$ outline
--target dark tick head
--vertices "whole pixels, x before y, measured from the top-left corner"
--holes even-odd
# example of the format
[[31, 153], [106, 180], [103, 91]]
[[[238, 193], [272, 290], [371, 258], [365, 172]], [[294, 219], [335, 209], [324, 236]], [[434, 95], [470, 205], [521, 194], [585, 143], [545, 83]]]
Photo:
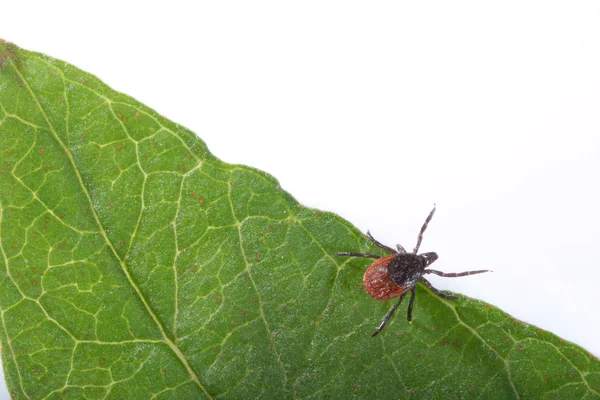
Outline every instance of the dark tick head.
[[417, 255], [410, 253], [398, 253], [391, 260], [388, 265], [388, 275], [389, 279], [399, 286], [412, 287], [420, 280], [426, 268], [438, 259], [437, 253], [432, 252]]
[[427, 268], [427, 267], [438, 259], [438, 257], [437, 253], [433, 252], [427, 252], [429, 253], [424, 253], [418, 256], [421, 261], [422, 265], [423, 263], [423, 268]]
[[414, 286], [422, 276], [425, 265], [421, 259], [421, 257], [411, 253], [399, 253], [388, 263], [388, 278], [394, 282], [397, 285], [410, 288]]

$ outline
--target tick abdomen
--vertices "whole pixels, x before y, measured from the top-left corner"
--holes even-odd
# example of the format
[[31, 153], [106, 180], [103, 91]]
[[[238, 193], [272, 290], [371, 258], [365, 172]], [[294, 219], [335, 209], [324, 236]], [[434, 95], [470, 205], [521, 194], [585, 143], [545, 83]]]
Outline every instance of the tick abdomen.
[[363, 280], [365, 291], [372, 297], [379, 300], [388, 300], [400, 296], [406, 292], [410, 287], [398, 285], [391, 280], [388, 275], [388, 267], [390, 263], [399, 254], [393, 254], [389, 256], [383, 257], [374, 262], [364, 273]]

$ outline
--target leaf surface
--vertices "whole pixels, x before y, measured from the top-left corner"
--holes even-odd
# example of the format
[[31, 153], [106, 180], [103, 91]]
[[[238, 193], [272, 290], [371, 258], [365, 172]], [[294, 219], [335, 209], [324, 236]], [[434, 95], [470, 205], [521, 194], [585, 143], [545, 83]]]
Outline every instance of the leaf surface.
[[600, 362], [582, 348], [513, 318], [486, 303], [462, 297], [457, 302], [445, 301], [419, 285], [413, 323], [405, 322], [406, 304], [378, 337], [369, 336], [393, 302], [376, 302], [363, 291], [361, 278], [369, 260], [333, 256], [338, 251], [376, 251], [356, 228], [338, 216], [301, 206], [267, 173], [245, 166], [226, 164], [214, 157], [197, 136], [129, 97], [111, 89], [94, 77], [64, 62], [0, 42], [0, 297], [2, 358], [9, 390], [16, 398], [162, 399], [203, 398], [378, 398], [437, 399], [600, 398]]

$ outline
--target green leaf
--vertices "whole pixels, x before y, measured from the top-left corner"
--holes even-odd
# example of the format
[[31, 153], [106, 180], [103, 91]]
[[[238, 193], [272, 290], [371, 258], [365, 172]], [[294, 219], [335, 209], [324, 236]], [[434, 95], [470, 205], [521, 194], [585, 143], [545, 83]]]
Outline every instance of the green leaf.
[[486, 303], [462, 297], [456, 302], [443, 300], [419, 285], [413, 323], [405, 322], [406, 304], [378, 337], [369, 336], [393, 303], [376, 301], [363, 292], [361, 278], [369, 260], [333, 256], [338, 251], [369, 251], [369, 240], [339, 216], [302, 207], [265, 172], [248, 167], [226, 164], [214, 157], [198, 137], [134, 100], [107, 87], [95, 77], [61, 61], [2, 42], [0, 50], [0, 293], [2, 358], [9, 390], [17, 398], [115, 398], [351, 398], [508, 399], [523, 398], [600, 399], [600, 362], [583, 349], [515, 319]]

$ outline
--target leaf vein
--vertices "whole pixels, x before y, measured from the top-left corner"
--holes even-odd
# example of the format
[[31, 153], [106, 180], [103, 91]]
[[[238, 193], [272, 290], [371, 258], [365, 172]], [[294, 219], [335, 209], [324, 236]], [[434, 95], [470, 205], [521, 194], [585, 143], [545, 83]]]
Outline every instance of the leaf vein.
[[166, 343], [180, 360], [194, 381], [207, 397], [212, 398], [189, 364], [186, 358], [176, 345], [170, 340], [162, 324], [137, 285], [135, 283], [125, 264], [119, 257], [117, 252], [102, 224], [93, 203], [91, 195], [83, 181], [83, 178], [70, 151], [60, 138], [57, 132], [32, 88], [16, 66], [12, 65], [15, 72], [20, 78], [35, 104], [42, 114], [51, 133], [57, 143], [63, 151], [65, 155], [68, 159], [81, 189], [87, 200], [88, 204], [91, 208], [93, 217], [108, 247], [119, 264], [125, 276], [144, 306], [147, 311], [161, 332]]

